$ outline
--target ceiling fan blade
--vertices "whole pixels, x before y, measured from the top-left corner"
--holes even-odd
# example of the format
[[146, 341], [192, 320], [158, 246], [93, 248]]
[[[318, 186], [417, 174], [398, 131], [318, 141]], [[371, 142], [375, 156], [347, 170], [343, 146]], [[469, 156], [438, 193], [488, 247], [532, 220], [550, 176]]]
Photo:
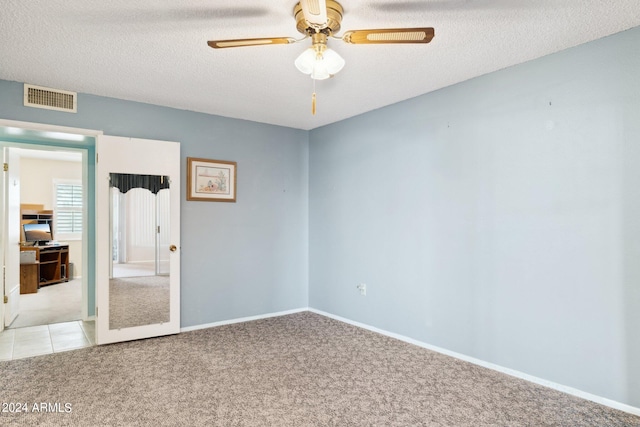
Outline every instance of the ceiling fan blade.
[[300, 0], [300, 5], [302, 9], [305, 19], [312, 27], [322, 27], [326, 26], [327, 20], [327, 9], [326, 0]]
[[281, 37], [277, 38], [263, 38], [243, 39], [221, 40], [208, 41], [207, 44], [211, 47], [217, 49], [224, 48], [239, 47], [252, 46], [295, 43], [296, 39], [288, 37]]
[[434, 29], [429, 27], [423, 28], [411, 28], [389, 29], [377, 29], [349, 31], [345, 32], [342, 38], [346, 43], [355, 44], [375, 44], [398, 43], [428, 43], [434, 38]]

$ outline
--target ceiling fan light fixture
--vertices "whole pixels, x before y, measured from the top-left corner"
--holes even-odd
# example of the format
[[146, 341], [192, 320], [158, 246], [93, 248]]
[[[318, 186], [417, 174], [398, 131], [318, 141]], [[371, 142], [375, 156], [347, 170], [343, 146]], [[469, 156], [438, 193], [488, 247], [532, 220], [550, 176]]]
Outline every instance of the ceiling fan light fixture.
[[316, 60], [316, 52], [314, 48], [310, 47], [310, 48], [304, 50], [297, 58], [294, 63], [297, 69], [301, 72], [305, 74], [311, 74]]
[[315, 80], [323, 80], [327, 79], [331, 77], [331, 75], [328, 71], [326, 65], [321, 61], [314, 65], [314, 69], [310, 75], [311, 78]]
[[312, 79], [319, 80], [324, 80], [339, 72], [345, 66], [345, 60], [336, 52], [330, 48], [318, 49], [315, 47], [310, 47], [301, 53], [294, 63], [297, 69], [303, 73], [310, 75]]
[[344, 66], [346, 62], [338, 53], [331, 49], [327, 48], [324, 53], [323, 56], [329, 73], [333, 75], [341, 71]]

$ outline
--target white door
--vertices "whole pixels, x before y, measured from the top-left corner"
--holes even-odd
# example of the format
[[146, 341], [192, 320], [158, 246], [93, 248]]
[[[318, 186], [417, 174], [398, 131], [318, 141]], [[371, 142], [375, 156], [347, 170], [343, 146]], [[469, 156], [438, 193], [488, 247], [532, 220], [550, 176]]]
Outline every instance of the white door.
[[[107, 136], [101, 136], [97, 138], [96, 197], [97, 246], [96, 251], [96, 343], [103, 344], [178, 333], [180, 329], [180, 189], [180, 143]], [[169, 196], [168, 243], [160, 249], [162, 257], [167, 257], [169, 266], [167, 275], [141, 275], [137, 277], [111, 277], [112, 261], [112, 222], [111, 217], [112, 187], [129, 178], [137, 185], [144, 187], [160, 183]], [[145, 242], [145, 234], [139, 230], [129, 230], [133, 233], [140, 233], [140, 241]], [[152, 240], [155, 246], [155, 235]]]
[[8, 164], [8, 171], [4, 173], [5, 209], [3, 217], [4, 255], [3, 259], [4, 279], [4, 326], [9, 326], [15, 319], [19, 313], [20, 281], [20, 170], [20, 157], [16, 150], [5, 146], [3, 152], [4, 163]]
[[[4, 275], [5, 267], [5, 260], [4, 256], [5, 250], [5, 241], [4, 237], [6, 233], [5, 230], [6, 219], [5, 202], [5, 192], [6, 172], [3, 171], [0, 175], [0, 211], [2, 220], [0, 222], [0, 263], [2, 270], [0, 274], [2, 274], [2, 280], [1, 284], [2, 288], [0, 293], [4, 299], [5, 291]], [[5, 321], [4, 320], [5, 305], [3, 301], [0, 301], [0, 333], [4, 330]], [[3, 147], [2, 161], [4, 162], [4, 149]]]
[[[0, 264], [2, 268], [0, 272], [2, 275], [2, 280], [1, 284], [2, 288], [0, 293], [4, 299], [5, 293], [5, 256], [4, 258], [5, 250], [5, 239], [7, 224], [6, 218], [7, 218], [5, 193], [6, 194], [5, 188], [7, 180], [6, 179], [7, 171], [3, 171], [0, 175], [0, 211], [2, 220], [0, 222]], [[4, 301], [0, 301], [0, 332], [4, 331], [5, 323], [5, 305]], [[2, 147], [2, 161], [4, 164], [5, 158], [5, 149]]]

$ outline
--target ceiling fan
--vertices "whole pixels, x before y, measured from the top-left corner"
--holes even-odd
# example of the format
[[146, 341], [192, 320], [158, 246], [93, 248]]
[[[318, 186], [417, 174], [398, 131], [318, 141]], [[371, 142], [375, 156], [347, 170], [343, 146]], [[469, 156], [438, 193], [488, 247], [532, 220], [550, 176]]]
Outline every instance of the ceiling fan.
[[[301, 40], [290, 37], [256, 38], [207, 41], [208, 45], [214, 49], [296, 43], [311, 38], [313, 44], [295, 59], [295, 66], [302, 72], [309, 75], [313, 80], [322, 80], [332, 77], [344, 67], [346, 61], [337, 53], [326, 46], [329, 38], [337, 39], [350, 44], [385, 44], [408, 43], [428, 43], [434, 38], [434, 29], [430, 27], [385, 29], [374, 29], [347, 31], [341, 37], [333, 36], [339, 31], [344, 11], [340, 3], [334, 0], [301, 0], [295, 6], [293, 12], [297, 30], [305, 36]], [[315, 115], [315, 92], [312, 98], [312, 111]]]
[[318, 80], [326, 79], [341, 70], [345, 62], [336, 52], [326, 47], [328, 38], [340, 39], [348, 44], [378, 44], [401, 43], [429, 43], [434, 36], [434, 28], [419, 28], [376, 29], [347, 31], [340, 38], [333, 35], [340, 30], [343, 13], [343, 8], [336, 0], [301, 0], [294, 8], [293, 12], [296, 22], [296, 29], [306, 36], [301, 39], [288, 37], [258, 38], [208, 41], [209, 46], [216, 49], [238, 47], [296, 43], [311, 37], [313, 46], [304, 52], [295, 61], [298, 69], [312, 78]]

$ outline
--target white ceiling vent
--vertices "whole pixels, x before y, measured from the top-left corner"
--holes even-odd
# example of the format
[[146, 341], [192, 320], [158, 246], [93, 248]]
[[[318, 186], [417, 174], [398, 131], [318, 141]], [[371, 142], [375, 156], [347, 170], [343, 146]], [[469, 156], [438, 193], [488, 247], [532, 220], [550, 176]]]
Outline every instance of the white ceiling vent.
[[55, 89], [26, 84], [24, 86], [24, 105], [32, 107], [77, 113], [77, 93]]

